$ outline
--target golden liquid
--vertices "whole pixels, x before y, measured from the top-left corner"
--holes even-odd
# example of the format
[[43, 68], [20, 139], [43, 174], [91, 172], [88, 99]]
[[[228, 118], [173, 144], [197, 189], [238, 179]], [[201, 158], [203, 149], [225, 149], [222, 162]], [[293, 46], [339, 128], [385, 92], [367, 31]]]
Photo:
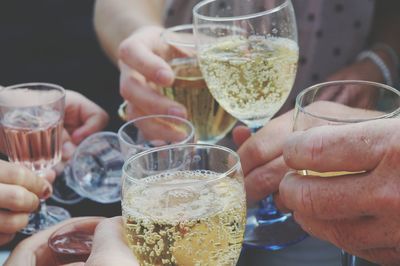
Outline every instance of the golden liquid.
[[181, 58], [170, 61], [170, 64], [175, 73], [175, 80], [171, 87], [164, 88], [160, 89], [162, 93], [169, 98], [182, 104], [186, 107], [188, 115], [188, 119], [192, 122], [195, 128], [198, 141], [210, 143], [215, 143], [226, 135], [236, 123], [236, 119], [227, 113], [217, 102], [210, 93], [198, 67], [196, 59], [192, 58]]
[[310, 170], [302, 170], [298, 171], [299, 174], [304, 176], [309, 175], [323, 177], [331, 177], [347, 175], [351, 175], [355, 174], [364, 173], [365, 171], [352, 172], [344, 171], [326, 172], [318, 172]]
[[[243, 184], [234, 178], [227, 178], [214, 184], [208, 183], [193, 190], [180, 188], [150, 187], [137, 186], [124, 193], [123, 206], [124, 225], [128, 244], [141, 265], [180, 265], [184, 266], [199, 265], [235, 265], [239, 256], [242, 244], [246, 218], [246, 205]], [[215, 177], [215, 173], [205, 172], [186, 171], [168, 175], [170, 183], [182, 181], [194, 181]], [[152, 176], [148, 184], [166, 183], [165, 176]]]
[[203, 49], [199, 54], [199, 61], [205, 79], [212, 94], [216, 99], [229, 113], [249, 126], [254, 127], [262, 126], [281, 108], [289, 94], [295, 79], [298, 57], [298, 46], [294, 41], [283, 38], [268, 38], [253, 36], [247, 39], [242, 37], [230, 37], [223, 40]]

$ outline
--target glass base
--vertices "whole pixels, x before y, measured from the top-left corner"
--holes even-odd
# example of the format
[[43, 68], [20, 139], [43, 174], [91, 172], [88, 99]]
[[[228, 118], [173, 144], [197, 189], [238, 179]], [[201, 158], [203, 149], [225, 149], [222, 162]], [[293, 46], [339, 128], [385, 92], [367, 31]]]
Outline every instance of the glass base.
[[283, 214], [267, 220], [262, 220], [257, 218], [258, 209], [253, 209], [248, 211], [248, 215], [244, 240], [244, 247], [249, 248], [255, 248], [267, 250], [277, 250], [304, 240], [308, 235], [294, 220], [291, 214]]
[[71, 217], [68, 211], [60, 207], [54, 206], [44, 206], [40, 212], [31, 214], [29, 218], [29, 223], [25, 228], [21, 230], [21, 233], [28, 235], [31, 235], [37, 232], [48, 228], [63, 221], [71, 218]]

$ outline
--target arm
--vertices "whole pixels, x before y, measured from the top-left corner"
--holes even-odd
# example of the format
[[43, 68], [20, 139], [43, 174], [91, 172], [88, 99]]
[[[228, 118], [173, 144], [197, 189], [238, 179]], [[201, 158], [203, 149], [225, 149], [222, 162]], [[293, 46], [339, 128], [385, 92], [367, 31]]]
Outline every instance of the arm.
[[100, 43], [105, 51], [115, 64], [118, 60], [118, 48], [121, 42], [137, 29], [143, 26], [150, 25], [162, 26], [162, 19], [163, 1], [159, 0], [97, 0], [95, 5], [94, 18], [94, 24]]

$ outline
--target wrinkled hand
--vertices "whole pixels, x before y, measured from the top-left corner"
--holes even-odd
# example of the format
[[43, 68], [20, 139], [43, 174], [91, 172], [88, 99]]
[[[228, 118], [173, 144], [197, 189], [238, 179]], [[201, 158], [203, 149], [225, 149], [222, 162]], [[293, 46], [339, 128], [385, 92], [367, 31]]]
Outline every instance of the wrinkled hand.
[[132, 252], [127, 245], [124, 240], [123, 230], [122, 219], [121, 217], [116, 217], [103, 220], [96, 228], [92, 250], [91, 254], [85, 266], [107, 266], [111, 265], [126, 266], [134, 266], [139, 264], [134, 256]]
[[246, 195], [248, 205], [252, 205], [261, 200], [270, 194], [278, 191], [279, 184], [288, 169], [282, 156], [283, 143], [292, 130], [292, 121], [293, 111], [290, 111], [270, 121], [261, 129], [252, 136], [242, 128], [234, 130], [233, 135], [236, 144], [240, 146], [238, 150], [245, 178]]
[[[53, 233], [62, 227], [66, 226], [73, 223], [86, 220], [90, 217], [81, 217], [77, 218], [73, 218], [66, 221], [60, 223], [48, 229], [39, 232], [26, 239], [17, 245], [7, 260], [4, 266], [42, 266], [59, 265], [58, 262], [53, 254], [53, 251], [49, 248], [48, 244], [48, 240]], [[83, 261], [82, 262], [75, 263], [67, 264], [70, 266], [84, 265]], [[96, 226], [97, 224], [93, 222], [93, 226]], [[68, 266], [66, 264], [62, 266]]]
[[331, 177], [301, 176], [294, 172], [288, 173], [282, 181], [279, 188], [280, 199], [285, 206], [293, 211], [296, 219], [305, 231], [317, 237], [327, 240], [353, 254], [381, 264], [400, 265], [400, 251], [398, 245], [400, 241], [400, 204], [400, 182], [399, 175], [400, 147], [398, 143], [400, 124], [399, 119], [386, 119], [382, 120], [349, 125], [333, 126], [322, 126], [303, 132], [295, 132], [286, 143], [284, 149], [284, 158], [289, 167], [295, 169], [305, 169], [321, 172], [329, 172], [346, 171], [351, 172], [366, 171], [358, 174]]
[[28, 222], [30, 213], [36, 210], [39, 204], [39, 198], [46, 198], [50, 196], [52, 192], [52, 188], [48, 181], [43, 178], [38, 176], [24, 167], [4, 161], [0, 161], [0, 242], [0, 246], [12, 240], [14, 234], [24, 228]]
[[172, 48], [161, 39], [160, 35], [164, 29], [159, 27], [151, 26], [140, 28], [128, 38], [121, 43], [119, 50], [119, 64], [121, 73], [120, 78], [120, 92], [124, 99], [130, 103], [127, 109], [127, 113], [128, 119], [133, 119], [140, 116], [152, 114], [167, 114], [186, 118], [186, 110], [183, 105], [173, 101], [162, 95], [156, 88], [156, 86], [166, 86], [171, 85], [174, 79], [174, 74], [171, 68], [165, 60]]
[[108, 115], [102, 108], [79, 93], [73, 91], [67, 90], [64, 123], [65, 130], [63, 133], [63, 159], [68, 160], [72, 155], [75, 149], [75, 145], [78, 145], [83, 139], [92, 134], [103, 129], [107, 125], [108, 119]]

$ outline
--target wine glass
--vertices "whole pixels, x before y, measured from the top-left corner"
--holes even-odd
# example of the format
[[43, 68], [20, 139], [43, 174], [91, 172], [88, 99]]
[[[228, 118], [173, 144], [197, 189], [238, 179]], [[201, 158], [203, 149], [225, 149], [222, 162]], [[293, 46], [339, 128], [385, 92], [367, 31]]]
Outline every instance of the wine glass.
[[[360, 123], [373, 120], [392, 118], [400, 116], [400, 93], [395, 89], [386, 85], [367, 81], [347, 80], [342, 81], [334, 81], [314, 85], [303, 91], [297, 97], [295, 110], [293, 131], [303, 131], [315, 127], [326, 125], [333, 125], [338, 126], [347, 124]], [[335, 172], [320, 173], [316, 172], [311, 169], [306, 169], [301, 172], [305, 175], [321, 176], [334, 178], [334, 176], [353, 174], [340, 169]], [[342, 265], [347, 266], [356, 265], [357, 258], [342, 251]]]
[[170, 86], [160, 88], [161, 93], [171, 99], [184, 105], [187, 111], [188, 118], [193, 124], [195, 128], [197, 141], [199, 143], [204, 143], [215, 144], [224, 137], [233, 127], [236, 123], [236, 119], [226, 112], [211, 95], [198, 66], [192, 24], [186, 24], [173, 27], [166, 29], [161, 35], [162, 39], [170, 48], [166, 56], [166, 60], [171, 67], [175, 74], [174, 83]]
[[[297, 41], [297, 30], [293, 6], [290, 0], [263, 0], [243, 1], [205, 0], [196, 5], [193, 10], [196, 41], [200, 68], [205, 80], [212, 95], [225, 110], [245, 124], [254, 132], [259, 128], [263, 126], [275, 115], [285, 102], [291, 90], [296, 75], [299, 52]], [[244, 242], [246, 246], [274, 250], [299, 241], [306, 237], [305, 233], [294, 221], [290, 214], [282, 214], [276, 209], [271, 196], [261, 201], [258, 209], [249, 210]]]
[[203, 144], [183, 144], [167, 146], [143, 152], [132, 157], [124, 164], [123, 173], [122, 200], [122, 206], [125, 234], [129, 246], [141, 265], [236, 265], [241, 249], [245, 226], [246, 206], [242, 171], [238, 155], [233, 151], [222, 146]]
[[[46, 171], [50, 169], [61, 160], [61, 152], [63, 123], [65, 100], [65, 90], [61, 87], [57, 85], [45, 83], [27, 83], [25, 84], [20, 84], [0, 89], [0, 121], [4, 135], [8, 157], [10, 161], [25, 167], [33, 171], [39, 176], [43, 176]], [[53, 206], [46, 206], [45, 199], [40, 199], [40, 206], [37, 212], [31, 215], [28, 224], [21, 232], [25, 234], [32, 234], [40, 230], [45, 229], [63, 220], [70, 218], [69, 212], [59, 207]]]

